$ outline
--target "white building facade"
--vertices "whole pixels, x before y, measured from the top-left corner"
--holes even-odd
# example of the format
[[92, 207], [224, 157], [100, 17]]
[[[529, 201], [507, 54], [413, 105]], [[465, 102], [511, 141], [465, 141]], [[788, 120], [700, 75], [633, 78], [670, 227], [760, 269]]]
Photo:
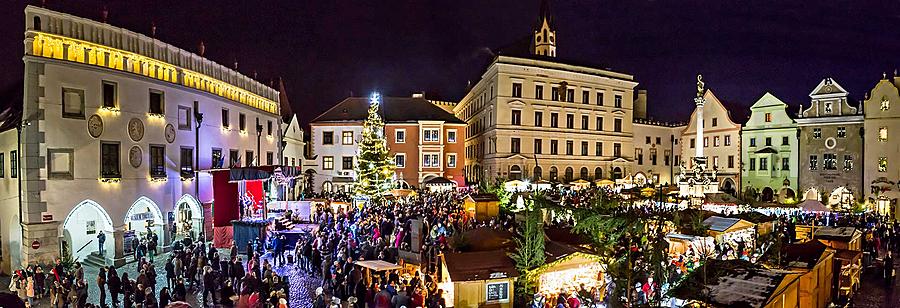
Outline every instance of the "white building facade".
[[649, 120], [635, 119], [634, 126], [634, 146], [635, 150], [634, 171], [634, 177], [638, 179], [644, 179], [652, 185], [672, 185], [676, 183], [675, 177], [680, 170], [678, 163], [681, 158], [681, 135], [685, 125], [660, 122]]
[[696, 109], [692, 114], [690, 121], [683, 131], [682, 136], [682, 163], [689, 168], [693, 168], [691, 158], [695, 156], [697, 148], [702, 146], [704, 155], [707, 159], [707, 169], [716, 169], [716, 180], [720, 191], [735, 195], [740, 190], [741, 164], [741, 148], [740, 137], [741, 125], [733, 121], [727, 108], [711, 90], [706, 90], [703, 96], [705, 103], [702, 114], [703, 136], [698, 141], [697, 130], [698, 121]]
[[[7, 191], [13, 198], [21, 196], [20, 213], [10, 213], [0, 226], [2, 238], [21, 239], [19, 254], [4, 254], [12, 267], [22, 264], [49, 263], [63, 251], [79, 260], [92, 255], [102, 263], [123, 264], [130, 241], [151, 231], [159, 236], [161, 246], [167, 246], [175, 237], [200, 235], [204, 224], [211, 229], [208, 209], [212, 202], [212, 178], [201, 170], [241, 166], [279, 164], [282, 157], [278, 91], [200, 56], [126, 29], [40, 8], [30, 6], [25, 9], [25, 65], [23, 111], [17, 157], [21, 183], [20, 193]], [[97, 254], [99, 232], [106, 235], [105, 254]]]

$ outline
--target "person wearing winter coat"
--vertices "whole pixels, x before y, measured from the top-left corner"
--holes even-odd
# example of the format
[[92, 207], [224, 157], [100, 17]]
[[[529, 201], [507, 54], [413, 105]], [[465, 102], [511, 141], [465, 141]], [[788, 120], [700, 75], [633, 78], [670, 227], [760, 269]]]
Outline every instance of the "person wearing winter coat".
[[100, 303], [101, 306], [106, 306], [106, 292], [107, 276], [105, 268], [101, 267], [98, 274], [96, 281], [100, 294], [99, 293]]
[[29, 307], [33, 307], [33, 303], [35, 295], [35, 292], [33, 276], [30, 276], [26, 278], [26, 294], [28, 305]]

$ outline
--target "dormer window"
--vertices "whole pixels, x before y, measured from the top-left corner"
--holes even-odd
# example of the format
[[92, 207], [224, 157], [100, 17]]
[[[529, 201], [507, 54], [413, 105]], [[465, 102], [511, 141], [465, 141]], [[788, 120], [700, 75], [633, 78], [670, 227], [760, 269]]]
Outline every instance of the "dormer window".
[[890, 102], [887, 98], [883, 98], [881, 102], [881, 108], [880, 106], [881, 111], [887, 111], [890, 107]]

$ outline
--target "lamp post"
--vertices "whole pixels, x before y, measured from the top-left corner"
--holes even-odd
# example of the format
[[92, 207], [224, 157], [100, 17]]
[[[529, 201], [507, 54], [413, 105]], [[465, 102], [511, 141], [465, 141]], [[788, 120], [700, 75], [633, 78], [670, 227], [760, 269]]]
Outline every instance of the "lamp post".
[[[203, 113], [199, 112], [199, 105], [198, 101], [194, 101], [193, 104], [194, 117], [196, 121], [195, 134], [195, 148], [194, 152], [195, 156], [194, 163], [194, 177], [195, 195], [198, 201], [200, 200], [199, 191], [199, 153], [200, 149], [199, 144], [200, 129], [203, 121]], [[203, 208], [201, 203], [201, 213], [199, 213], [201, 217], [201, 224], [199, 232], [201, 240], [205, 241], [206, 239], [204, 229], [205, 231], [205, 213], [203, 213]], [[178, 211], [178, 207], [174, 210]]]
[[256, 126], [257, 136], [257, 150], [255, 162], [256, 162], [256, 166], [260, 166], [261, 144], [261, 138], [263, 127], [260, 123], [258, 117], [257, 120]]

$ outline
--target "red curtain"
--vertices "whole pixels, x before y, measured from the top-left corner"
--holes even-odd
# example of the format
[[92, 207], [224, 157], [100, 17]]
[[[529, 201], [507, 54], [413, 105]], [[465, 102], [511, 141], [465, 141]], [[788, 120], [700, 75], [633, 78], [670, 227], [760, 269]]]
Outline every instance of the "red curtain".
[[239, 208], [238, 201], [239, 199], [237, 183], [229, 183], [230, 178], [230, 174], [228, 170], [222, 170], [218, 171], [213, 171], [213, 194], [214, 198], [213, 213], [213, 223], [215, 227], [231, 226], [231, 221], [239, 219]]

